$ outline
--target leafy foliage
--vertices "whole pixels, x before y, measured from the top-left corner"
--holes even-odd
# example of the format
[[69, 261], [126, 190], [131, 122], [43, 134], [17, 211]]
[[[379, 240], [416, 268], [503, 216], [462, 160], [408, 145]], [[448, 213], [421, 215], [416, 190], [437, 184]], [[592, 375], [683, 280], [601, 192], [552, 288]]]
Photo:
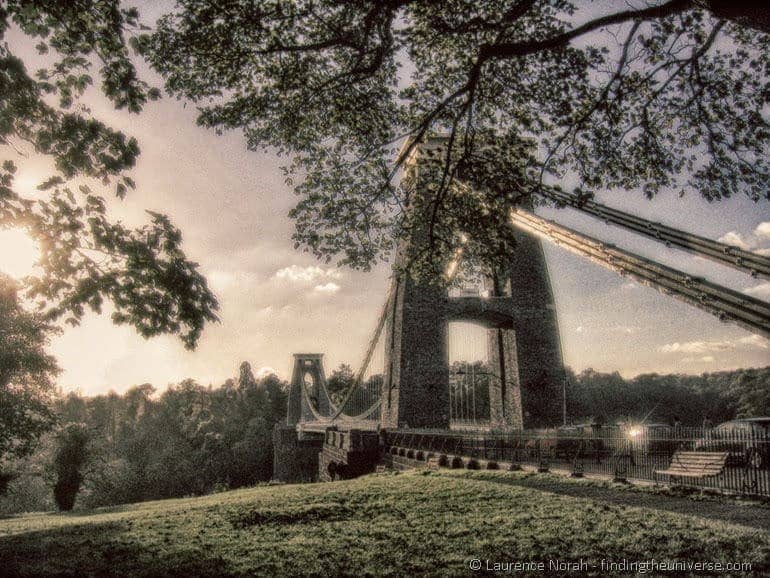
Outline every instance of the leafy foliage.
[[674, 375], [642, 374], [626, 381], [617, 373], [602, 373], [588, 369], [576, 375], [568, 375], [568, 414], [575, 423], [598, 418], [611, 421], [632, 418], [649, 422], [673, 423], [675, 418], [679, 418], [684, 426], [701, 426], [705, 421], [714, 425], [738, 417], [767, 417], [770, 406], [769, 392], [770, 378], [770, 367], [709, 373], [698, 376], [690, 375]]
[[85, 424], [90, 435], [89, 460], [82, 472], [82, 503], [91, 507], [207, 493], [217, 490], [251, 485], [271, 479], [273, 458], [272, 435], [274, 425], [286, 415], [286, 385], [272, 374], [256, 380], [248, 363], [242, 363], [238, 380], [228, 380], [218, 388], [204, 387], [192, 380], [185, 380], [156, 396], [154, 388], [148, 384], [133, 387], [122, 396], [114, 393], [87, 398], [72, 393], [57, 402], [59, 418], [64, 424]]
[[18, 297], [18, 284], [8, 277], [0, 273], [0, 463], [7, 458], [18, 458], [29, 454], [34, 448], [38, 438], [53, 425], [54, 415], [50, 408], [54, 385], [53, 381], [59, 370], [55, 360], [45, 351], [52, 328], [41, 316], [27, 312], [21, 307]]
[[329, 393], [332, 402], [339, 408], [344, 402], [349, 394], [351, 396], [345, 407], [362, 409], [367, 409], [381, 393], [384, 378], [382, 374], [373, 374], [360, 383], [351, 395], [350, 391], [356, 384], [356, 376], [351, 366], [343, 363], [336, 369], [332, 371], [326, 382], [326, 388]]
[[[234, 2], [184, 0], [137, 44], [166, 80], [166, 89], [199, 105], [199, 124], [218, 130], [242, 129], [250, 148], [272, 147], [293, 157], [285, 172], [300, 198], [292, 214], [296, 222], [295, 241], [317, 256], [364, 269], [393, 252], [393, 240], [409, 230], [407, 208], [420, 201], [428, 208], [415, 219], [430, 222], [426, 254], [414, 256], [415, 263], [446, 263], [464, 241], [441, 232], [470, 217], [472, 233], [486, 235], [483, 243], [464, 247], [466, 257], [488, 262], [491, 253], [475, 255], [483, 246], [503, 250], [509, 242], [506, 217], [510, 208], [526, 202], [569, 172], [577, 178], [576, 192], [585, 197], [601, 187], [639, 188], [650, 198], [664, 188], [696, 192], [710, 201], [744, 193], [755, 200], [767, 199], [770, 83], [770, 21], [748, 2], [674, 0], [623, 5], [559, 0], [548, 1], [450, 0], [441, 3], [407, 0], [380, 2], [285, 1]], [[438, 188], [414, 196], [421, 183], [394, 181], [395, 169], [412, 153], [415, 141], [434, 133], [448, 134]], [[485, 174], [466, 174], [485, 150], [492, 170]], [[451, 191], [459, 184], [469, 184], [483, 193], [471, 199]], [[530, 140], [535, 146], [523, 154], [521, 144]], [[407, 146], [399, 153], [395, 146], [407, 136]], [[492, 139], [503, 145], [489, 152]]]
[[69, 423], [59, 433], [56, 439], [57, 446], [54, 457], [54, 463], [56, 478], [54, 489], [54, 498], [59, 509], [63, 511], [71, 511], [83, 480], [82, 470], [88, 458], [88, 452], [89, 434], [85, 425], [81, 423]]
[[332, 400], [335, 404], [339, 404], [345, 397], [349, 389], [355, 385], [355, 375], [350, 364], [341, 364], [338, 368], [332, 371], [326, 382], [326, 388]]
[[[145, 338], [164, 333], [178, 333], [188, 348], [194, 347], [206, 322], [215, 321], [218, 304], [193, 262], [187, 259], [181, 248], [182, 235], [163, 214], [150, 213], [151, 223], [133, 230], [109, 219], [107, 198], [89, 187], [90, 180], [111, 186], [119, 199], [136, 185], [127, 173], [135, 164], [140, 151], [136, 141], [92, 116], [79, 99], [94, 82], [93, 65], [99, 63], [98, 81], [105, 96], [116, 108], [138, 113], [147, 102], [159, 98], [160, 92], [138, 79], [126, 36], [140, 30], [136, 8], [121, 8], [117, 0], [90, 0], [78, 3], [11, 1], [0, 6], [0, 37], [4, 38], [12, 25], [34, 42], [37, 49], [51, 64], [32, 74], [7, 43], [0, 45], [0, 140], [6, 154], [26, 155], [25, 148], [53, 158], [57, 172], [38, 187], [42, 194], [35, 199], [14, 190], [15, 162], [6, 158], [0, 171], [0, 228], [23, 228], [40, 246], [42, 275], [26, 280], [27, 297], [35, 299], [49, 320], [65, 319], [69, 324], [77, 324], [88, 309], [101, 313], [104, 300], [112, 301], [114, 323], [133, 325]], [[81, 184], [67, 182], [76, 178]]]

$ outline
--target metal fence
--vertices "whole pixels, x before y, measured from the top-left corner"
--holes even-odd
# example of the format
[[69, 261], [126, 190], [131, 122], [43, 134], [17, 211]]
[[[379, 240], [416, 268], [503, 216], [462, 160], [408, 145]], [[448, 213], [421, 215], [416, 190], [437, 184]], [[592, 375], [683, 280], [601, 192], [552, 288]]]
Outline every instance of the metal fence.
[[[417, 459], [442, 458], [468, 458], [442, 464], [452, 467], [507, 467], [511, 464], [525, 464], [544, 470], [566, 470], [575, 475], [590, 474], [604, 475], [615, 479], [642, 480], [712, 489], [750, 495], [770, 496], [770, 435], [761, 428], [696, 428], [640, 425], [636, 426], [581, 426], [542, 430], [527, 430], [511, 432], [477, 431], [394, 430], [386, 433], [389, 451]], [[713, 467], [700, 469], [699, 460], [711, 461]], [[684, 464], [684, 475], [665, 474], [675, 466], [682, 473]], [[713, 468], [715, 458], [719, 465]]]

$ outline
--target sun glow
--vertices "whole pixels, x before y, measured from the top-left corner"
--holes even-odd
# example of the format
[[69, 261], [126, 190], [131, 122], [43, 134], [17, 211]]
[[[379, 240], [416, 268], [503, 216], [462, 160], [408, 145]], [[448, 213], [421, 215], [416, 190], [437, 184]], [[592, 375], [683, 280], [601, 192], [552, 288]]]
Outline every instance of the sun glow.
[[0, 272], [4, 273], [18, 279], [34, 273], [35, 265], [39, 257], [39, 249], [36, 243], [22, 231], [16, 229], [0, 230]]

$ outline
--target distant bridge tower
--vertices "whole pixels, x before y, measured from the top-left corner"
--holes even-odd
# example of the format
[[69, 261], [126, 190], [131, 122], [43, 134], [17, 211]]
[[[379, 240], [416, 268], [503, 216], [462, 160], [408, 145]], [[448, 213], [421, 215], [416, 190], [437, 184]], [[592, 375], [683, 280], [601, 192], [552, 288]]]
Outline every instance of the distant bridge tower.
[[[310, 404], [324, 415], [328, 415], [332, 406], [325, 385], [326, 380], [322, 360], [324, 354], [316, 353], [299, 353], [294, 355], [294, 363], [288, 398], [287, 424], [293, 426], [302, 421], [315, 419], [311, 412]], [[310, 403], [304, 403], [306, 395]]]
[[[489, 399], [491, 427], [522, 428], [556, 424], [561, 421], [565, 379], [555, 306], [542, 246], [539, 239], [526, 233], [517, 233], [518, 247], [486, 283], [491, 289], [489, 297], [450, 297], [445, 288], [404, 275], [393, 281], [391, 309], [387, 318], [385, 352], [385, 375], [382, 394], [381, 424], [389, 428], [450, 428], [450, 417], [447, 324], [451, 321], [470, 321], [487, 327], [488, 359], [491, 367]], [[406, 164], [406, 169], [417, 184], [421, 157], [445, 146], [445, 139], [434, 138], [416, 146]], [[420, 228], [414, 228], [411, 238], [402, 243], [401, 258], [420, 241]]]

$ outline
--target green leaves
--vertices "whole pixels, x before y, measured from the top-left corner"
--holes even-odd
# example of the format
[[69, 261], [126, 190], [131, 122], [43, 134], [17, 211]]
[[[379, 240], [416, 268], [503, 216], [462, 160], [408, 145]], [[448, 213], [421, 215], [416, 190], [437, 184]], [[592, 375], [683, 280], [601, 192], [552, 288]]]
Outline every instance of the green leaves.
[[[293, 158], [286, 172], [300, 198], [293, 212], [297, 244], [321, 258], [364, 269], [393, 250], [388, 236], [405, 233], [409, 186], [395, 186], [397, 145], [406, 138], [446, 132], [459, 146], [446, 160], [441, 187], [432, 193], [430, 219], [434, 234], [444, 224], [464, 222], [497, 249], [506, 246], [506, 210], [535, 194], [548, 175], [576, 175], [580, 189], [638, 188], [649, 198], [664, 189], [695, 190], [709, 201], [743, 193], [755, 200], [767, 199], [769, 129], [767, 111], [770, 62], [770, 36], [731, 22], [716, 20], [706, 11], [677, 0], [637, 9], [584, 2], [533, 2], [486, 0], [449, 0], [439, 3], [399, 1], [377, 2], [292, 1], [229, 2], [183, 0], [159, 22], [156, 32], [136, 43], [176, 96], [190, 99], [200, 107], [199, 124], [219, 131], [241, 128], [251, 149], [272, 148]], [[457, 169], [476, 153], [483, 134], [506, 143], [531, 138], [536, 148], [508, 165], [491, 160], [494, 170], [472, 184], [484, 190], [474, 203], [450, 193]], [[433, 235], [432, 259], [440, 261], [457, 248], [456, 240]]]
[[116, 108], [138, 113], [147, 102], [160, 97], [160, 92], [139, 79], [129, 55], [129, 42], [136, 48], [142, 43], [126, 41], [126, 36], [141, 30], [136, 9], [123, 9], [115, 0], [90, 0], [85, 3], [47, 2], [8, 2], [0, 15], [0, 31], [12, 23], [28, 36], [39, 39], [37, 52], [51, 56], [53, 62], [33, 79], [8, 44], [0, 46], [0, 143], [25, 145], [54, 159], [57, 172], [37, 187], [47, 195], [33, 201], [12, 191], [15, 163], [6, 159], [0, 192], [0, 228], [22, 228], [39, 243], [41, 275], [26, 280], [26, 296], [34, 301], [45, 320], [77, 325], [88, 310], [101, 312], [106, 300], [111, 302], [113, 322], [133, 325], [145, 338], [165, 333], [179, 334], [186, 347], [193, 349], [206, 322], [216, 321], [217, 302], [194, 263], [189, 261], [181, 249], [182, 236], [165, 215], [151, 213], [149, 224], [132, 230], [109, 219], [107, 199], [82, 183], [77, 194], [66, 185], [70, 179], [92, 179], [111, 187], [120, 200], [137, 184], [125, 173], [134, 166], [139, 155], [138, 141], [94, 118], [77, 101], [94, 81], [92, 66], [98, 62], [98, 80], [103, 93]]
[[72, 325], [77, 325], [88, 309], [100, 313], [105, 299], [109, 299], [113, 307], [112, 319], [116, 324], [132, 324], [145, 338], [165, 333], [179, 334], [186, 347], [194, 348], [206, 321], [216, 321], [217, 303], [195, 263], [189, 262], [181, 248], [182, 234], [165, 215], [149, 212], [151, 223], [133, 230], [107, 219], [107, 206], [103, 198], [82, 187], [79, 195], [59, 186], [54, 178], [48, 183], [51, 188], [49, 201], [38, 201], [34, 209], [24, 214], [27, 230], [39, 243], [41, 250], [40, 264], [44, 273], [27, 280], [27, 296], [37, 301], [39, 309], [51, 320], [62, 319]]
[[25, 311], [19, 303], [18, 294], [18, 284], [8, 277], [0, 273], [0, 462], [7, 457], [22, 457], [31, 453], [38, 438], [54, 424], [54, 417], [49, 405], [54, 389], [54, 379], [59, 370], [54, 358], [45, 352], [49, 337], [55, 330], [42, 316]]

